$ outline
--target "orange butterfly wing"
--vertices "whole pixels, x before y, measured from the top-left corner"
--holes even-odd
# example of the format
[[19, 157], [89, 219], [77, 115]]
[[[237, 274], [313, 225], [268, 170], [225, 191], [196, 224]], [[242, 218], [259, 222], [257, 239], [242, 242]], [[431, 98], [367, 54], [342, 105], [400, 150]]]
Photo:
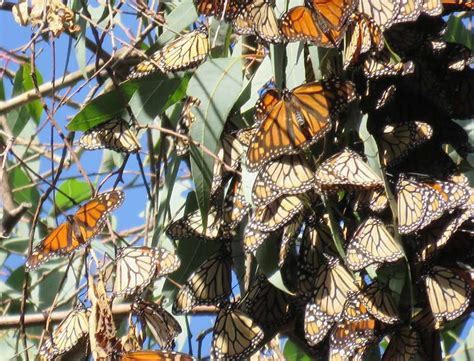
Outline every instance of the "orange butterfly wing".
[[32, 270], [36, 268], [41, 264], [45, 262], [54, 255], [61, 254], [65, 254], [76, 248], [80, 245], [79, 241], [74, 235], [72, 222], [68, 221], [63, 223], [55, 229], [36, 247], [28, 258], [26, 263], [26, 267], [28, 270]]
[[353, 83], [333, 80], [309, 83], [295, 88], [291, 91], [285, 90], [281, 99], [270, 110], [255, 134], [247, 153], [248, 169], [253, 172], [266, 162], [283, 154], [293, 154], [317, 141], [328, 132], [331, 126], [331, 117], [335, 115], [349, 102], [355, 98]]
[[272, 109], [280, 100], [280, 95], [278, 91], [274, 89], [268, 89], [259, 100], [256, 106], [254, 117], [257, 124], [261, 124], [261, 123]]
[[101, 194], [78, 209], [74, 216], [68, 216], [67, 221], [61, 224], [55, 229], [35, 247], [32, 253], [27, 259], [26, 266], [27, 270], [33, 270], [52, 257], [56, 256], [67, 255], [77, 248], [86, 244], [96, 235], [100, 232], [105, 223], [106, 216], [123, 202], [124, 196], [122, 191], [112, 191]]
[[290, 9], [281, 19], [280, 26], [282, 33], [287, 41], [308, 41], [318, 46], [329, 47], [334, 47], [334, 42], [338, 42], [342, 38], [343, 32], [332, 29], [329, 30], [330, 37], [328, 37], [315, 20], [312, 10], [304, 6], [298, 6]]
[[106, 218], [109, 213], [121, 205], [124, 197], [122, 191], [112, 191], [101, 194], [78, 209], [74, 216], [74, 221], [76, 228], [80, 233], [75, 233], [78, 235], [80, 234], [85, 241], [93, 237], [101, 231], [105, 223]]
[[325, 21], [326, 25], [335, 30], [340, 30], [345, 23], [348, 17], [352, 13], [358, 1], [352, 0], [310, 0], [309, 2], [311, 7], [315, 10], [318, 15]]

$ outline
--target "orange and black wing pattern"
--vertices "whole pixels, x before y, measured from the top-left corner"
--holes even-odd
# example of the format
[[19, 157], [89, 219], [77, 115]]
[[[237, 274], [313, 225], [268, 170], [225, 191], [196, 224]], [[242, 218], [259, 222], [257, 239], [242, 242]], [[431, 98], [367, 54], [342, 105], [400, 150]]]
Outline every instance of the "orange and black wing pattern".
[[357, 0], [309, 0], [308, 4], [319, 16], [320, 20], [319, 22], [323, 28], [328, 28], [332, 29], [339, 30], [344, 26], [349, 15], [351, 15], [358, 2]]
[[81, 207], [74, 215], [74, 223], [85, 241], [97, 235], [102, 229], [105, 223], [106, 218], [108, 214], [117, 208], [122, 204], [124, 197], [123, 193], [120, 191], [112, 191], [110, 192], [102, 193]]
[[[250, 171], [254, 171], [270, 160], [284, 154], [294, 154], [314, 143], [326, 134], [331, 127], [331, 119], [349, 102], [355, 99], [354, 85], [350, 82], [333, 79], [314, 82], [299, 86], [290, 91], [284, 89], [280, 100], [275, 101], [276, 96], [272, 94], [271, 98], [267, 101], [265, 94], [257, 106], [258, 117], [267, 112], [263, 119], [261, 124], [254, 136], [247, 152], [248, 167]], [[268, 103], [274, 105], [262, 107], [261, 103]]]
[[26, 269], [31, 270], [35, 269], [40, 265], [52, 257], [56, 256], [67, 255], [79, 247], [85, 245], [95, 236], [100, 232], [104, 225], [107, 215], [122, 204], [124, 197], [123, 191], [113, 191], [100, 194], [78, 209], [74, 215], [67, 217], [67, 220], [56, 228], [45, 238], [41, 242], [33, 251], [29, 256], [26, 263]]
[[335, 47], [343, 37], [344, 32], [340, 30], [330, 29], [326, 32], [322, 30], [313, 12], [310, 8], [303, 6], [297, 6], [290, 9], [280, 20], [280, 29], [286, 41], [292, 42], [295, 41], [305, 41], [310, 42], [317, 46], [328, 47]]

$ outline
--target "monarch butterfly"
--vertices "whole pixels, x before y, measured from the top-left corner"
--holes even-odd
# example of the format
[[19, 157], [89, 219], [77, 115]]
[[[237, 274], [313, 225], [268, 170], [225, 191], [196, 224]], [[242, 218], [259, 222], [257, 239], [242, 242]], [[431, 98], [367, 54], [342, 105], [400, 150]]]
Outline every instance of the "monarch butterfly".
[[420, 339], [417, 331], [407, 326], [403, 326], [391, 336], [390, 341], [383, 355], [382, 361], [411, 361], [420, 350], [421, 346], [420, 343]]
[[166, 230], [166, 234], [171, 238], [175, 240], [188, 239], [186, 238], [194, 237], [208, 241], [215, 241], [221, 239], [221, 231], [222, 219], [219, 211], [215, 206], [211, 205], [208, 213], [207, 226], [208, 227], [204, 228], [201, 214], [199, 209], [190, 213], [182, 218], [170, 223]]
[[332, 330], [330, 336], [330, 346], [329, 357], [331, 360], [344, 359], [351, 359], [357, 353], [363, 354], [366, 346], [375, 340], [375, 334], [376, 322], [370, 315], [366, 307], [353, 295], [346, 303], [344, 312], [347, 318], [342, 322], [337, 324]]
[[346, 300], [351, 293], [356, 293], [358, 289], [350, 273], [341, 265], [339, 260], [335, 257], [327, 256], [327, 262], [322, 265], [317, 274], [315, 280], [314, 287], [313, 302], [319, 307], [320, 311], [326, 314], [329, 319], [336, 321], [340, 320]]
[[308, 6], [313, 9], [318, 16], [319, 22], [323, 28], [327, 28], [340, 30], [346, 23], [348, 18], [353, 12], [357, 5], [357, 0], [337, 0], [333, 1], [319, 0], [308, 0]]
[[474, 5], [471, 0], [441, 0], [442, 5], [446, 11], [450, 12], [457, 11], [468, 11], [473, 9]]
[[115, 262], [116, 266], [116, 276], [114, 284], [114, 295], [129, 295], [141, 291], [148, 286], [154, 277], [160, 277], [173, 272], [179, 268], [180, 264], [179, 258], [174, 254], [165, 249], [161, 248], [157, 249], [143, 246], [144, 247], [129, 247], [119, 249]]
[[194, 0], [194, 3], [199, 14], [209, 16], [215, 15], [219, 15], [223, 14], [225, 20], [230, 20], [234, 18], [238, 12], [240, 8], [240, 1], [231, 0], [226, 2], [225, 0]]
[[434, 317], [438, 322], [444, 319], [448, 321], [455, 319], [464, 313], [469, 305], [471, 293], [471, 289], [469, 285], [466, 281], [451, 270], [451, 269], [439, 266], [433, 266], [425, 278], [426, 289], [429, 303]]
[[391, 60], [389, 52], [383, 51], [369, 56], [364, 60], [362, 68], [364, 76], [368, 79], [377, 79], [387, 77], [403, 76], [414, 73], [415, 69], [415, 65], [412, 61], [402, 62], [396, 62]]
[[249, 146], [254, 135], [257, 130], [257, 128], [253, 126], [252, 127], [244, 128], [237, 131], [236, 136], [239, 141], [243, 146], [247, 147]]
[[285, 293], [274, 286], [270, 283], [265, 275], [260, 273], [256, 278], [252, 285], [239, 303], [237, 308], [253, 319], [258, 325], [264, 329], [274, 329], [283, 325], [291, 319], [291, 312], [289, 308], [289, 296]]
[[231, 171], [240, 169], [240, 164], [241, 158], [244, 153], [244, 146], [240, 141], [236, 133], [224, 133], [221, 137], [220, 146], [217, 152], [217, 157], [222, 161], [215, 161], [213, 168], [211, 186], [211, 195], [217, 194], [219, 190], [221, 190], [223, 185], [228, 179]]
[[314, 184], [314, 170], [310, 162], [301, 154], [295, 155], [286, 155], [268, 163], [261, 168], [254, 183], [252, 194], [252, 198], [254, 205], [258, 207], [266, 205], [284, 194], [297, 194], [302, 193], [312, 188]]
[[458, 184], [454, 182], [446, 181], [430, 180], [426, 180], [428, 181], [423, 181], [423, 185], [427, 186], [435, 191], [440, 195], [444, 202], [445, 207], [444, 210], [450, 210], [458, 208], [467, 205], [469, 199], [471, 195], [470, 188]]
[[381, 179], [363, 160], [356, 152], [347, 148], [342, 151], [333, 155], [320, 165], [317, 170], [315, 176], [315, 182], [323, 191], [334, 191], [342, 187], [358, 187], [367, 188], [380, 187], [384, 184]]
[[127, 353], [122, 356], [122, 361], [195, 361], [196, 359], [190, 355], [178, 352], [173, 351], [157, 350], [143, 350], [139, 351]]
[[318, 269], [323, 253], [327, 253], [332, 251], [331, 247], [333, 243], [331, 232], [329, 227], [325, 220], [324, 216], [323, 219], [316, 221], [309, 221], [306, 225], [302, 237], [299, 253], [299, 264], [304, 267], [309, 269], [311, 271], [315, 271]]
[[324, 251], [327, 251], [327, 244], [332, 244], [332, 237], [330, 231], [325, 224], [322, 223], [319, 225], [306, 224], [303, 233], [298, 256], [297, 279], [298, 280], [297, 287], [298, 293], [308, 298], [312, 296], [315, 276], [320, 265], [322, 257]]
[[175, 318], [158, 304], [150, 302], [147, 302], [138, 298], [132, 306], [132, 312], [142, 320], [142, 323], [147, 325], [156, 341], [162, 349], [169, 349], [173, 347], [174, 339], [183, 331]]
[[255, 225], [249, 222], [245, 229], [243, 244], [244, 244], [244, 251], [248, 254], [254, 253], [260, 246], [270, 235], [271, 233], [258, 230]]
[[180, 314], [190, 312], [194, 306], [205, 304], [208, 305], [215, 305], [226, 300], [231, 293], [231, 271], [232, 261], [229, 255], [225, 253], [219, 252], [209, 258], [196, 269], [189, 277], [186, 283], [178, 292], [172, 310], [174, 314]]
[[124, 195], [122, 191], [116, 190], [100, 194], [78, 209], [74, 215], [68, 215], [67, 220], [55, 229], [37, 245], [26, 261], [26, 269], [33, 270], [52, 257], [68, 255], [77, 248], [85, 245], [101, 231], [105, 224], [106, 217], [123, 203]]
[[323, 29], [316, 13], [311, 9], [305, 6], [297, 6], [292, 8], [281, 17], [280, 22], [280, 29], [285, 40], [290, 42], [299, 41], [307, 41], [317, 46], [326, 47], [338, 47], [343, 37], [344, 33], [343, 29]]
[[428, 261], [438, 254], [441, 249], [446, 246], [446, 245], [453, 235], [458, 231], [462, 224], [473, 216], [470, 211], [458, 210], [453, 214], [449, 214], [441, 218], [433, 224], [428, 227], [419, 234], [419, 238], [421, 243], [421, 246], [417, 257], [419, 261], [424, 262]]
[[240, 360], [250, 356], [260, 347], [264, 337], [262, 329], [257, 325], [255, 321], [238, 309], [235, 304], [228, 304], [219, 311], [214, 325], [211, 354], [211, 359], [220, 360]]
[[439, 60], [442, 64], [446, 64], [448, 70], [455, 71], [463, 71], [467, 67], [473, 62], [473, 56], [472, 51], [468, 48], [460, 44], [454, 43], [449, 43], [432, 41], [431, 44], [434, 50], [434, 59]]
[[401, 1], [395, 0], [386, 1], [376, 0], [360, 0], [358, 4], [358, 11], [362, 13], [369, 15], [382, 29], [388, 29], [392, 25], [395, 18], [398, 13], [399, 13], [401, 5]]
[[407, 22], [411, 22], [416, 20], [420, 15], [423, 9], [423, 0], [403, 0], [401, 3], [400, 10], [394, 19], [394, 23]]
[[440, 196], [436, 194], [436, 191], [428, 187], [423, 186], [423, 184], [411, 179], [408, 179], [403, 176], [401, 176], [397, 185], [398, 200], [397, 198], [398, 220], [399, 221], [398, 228], [400, 233], [405, 234], [412, 233], [422, 228], [430, 223], [441, 215], [445, 206], [443, 201]]
[[183, 35], [166, 45], [161, 49], [151, 55], [152, 61], [146, 60], [137, 65], [128, 77], [130, 79], [139, 78], [160, 70], [162, 72], [173, 72], [180, 71], [195, 67], [199, 65], [207, 58], [209, 51], [209, 45], [208, 30], [206, 26], [201, 26], [195, 30]]
[[224, 199], [223, 208], [213, 203], [209, 209], [207, 227], [204, 229], [200, 210], [194, 211], [180, 219], [171, 223], [166, 230], [167, 235], [176, 240], [193, 237], [213, 241], [228, 237], [233, 235], [234, 230], [250, 210], [250, 205], [246, 200], [244, 195], [240, 176], [234, 177], [227, 193]]
[[[430, 16], [437, 16], [442, 14], [443, 12], [443, 0], [423, 0], [423, 8], [422, 12]], [[472, 9], [472, 5], [471, 3], [471, 7]]]
[[281, 242], [279, 256], [279, 260], [278, 264], [281, 268], [283, 266], [290, 250], [292, 246], [295, 242], [300, 232], [303, 225], [304, 218], [304, 214], [298, 214], [291, 222], [284, 226], [281, 238]]
[[285, 195], [265, 206], [258, 207], [255, 211], [253, 216], [250, 221], [250, 224], [258, 230], [265, 232], [271, 232], [281, 228], [291, 221], [297, 214], [302, 212], [305, 206], [305, 202], [309, 202], [306, 195], [297, 196]]
[[360, 300], [364, 305], [372, 316], [385, 323], [389, 324], [393, 324], [400, 321], [399, 315], [393, 299], [388, 288], [375, 281], [374, 281], [360, 293]]
[[373, 217], [369, 217], [357, 228], [349, 242], [346, 253], [346, 261], [348, 268], [354, 271], [362, 269], [370, 264], [385, 263], [391, 263], [403, 258], [403, 250], [388, 231], [383, 223], [380, 219]]
[[251, 209], [251, 205], [246, 200], [243, 188], [243, 184], [240, 176], [235, 176], [233, 179], [228, 192], [225, 197], [223, 206], [222, 229], [223, 227], [222, 233], [224, 237], [231, 234], [238, 225]]
[[52, 359], [67, 352], [77, 345], [81, 339], [87, 335], [89, 331], [89, 317], [90, 311], [85, 309], [81, 306], [78, 306], [68, 314], [53, 332], [50, 338], [46, 339], [39, 352], [39, 355]]
[[85, 132], [79, 139], [79, 145], [83, 148], [89, 150], [101, 149], [105, 148], [125, 153], [133, 153], [138, 152], [141, 148], [135, 133], [131, 130], [129, 124], [124, 120], [120, 118], [115, 118], [92, 128]]
[[374, 20], [367, 15], [362, 13], [355, 13], [350, 16], [351, 21], [347, 33], [347, 37], [349, 41], [344, 53], [345, 57], [344, 68], [346, 68], [350, 65], [358, 63], [361, 55], [372, 50], [377, 51], [381, 51], [384, 45], [382, 32], [379, 26], [375, 22]]
[[325, 313], [321, 311], [318, 305], [309, 302], [306, 306], [304, 320], [304, 328], [305, 338], [307, 342], [310, 346], [314, 346], [322, 341], [328, 333], [334, 324], [334, 321]]
[[424, 308], [412, 318], [412, 325], [414, 329], [418, 332], [420, 338], [422, 349], [422, 354], [424, 354], [431, 360], [442, 360], [441, 339], [439, 330], [439, 326], [438, 322], [434, 318], [430, 308]]
[[368, 207], [372, 211], [376, 213], [380, 213], [386, 209], [388, 205], [388, 199], [382, 186], [381, 187], [368, 190], [364, 190], [358, 193], [355, 202], [354, 206], [354, 210], [359, 210]]
[[[191, 126], [195, 120], [195, 116], [192, 112], [192, 108], [200, 105], [200, 100], [192, 96], [188, 96], [184, 101], [180, 120], [177, 125], [176, 130], [178, 134], [185, 135], [187, 136]], [[189, 149], [189, 141], [181, 138], [176, 138], [176, 152], [178, 156], [184, 156], [188, 153]]]
[[350, 82], [334, 79], [300, 85], [291, 91], [284, 89], [281, 95], [274, 90], [264, 93], [257, 106], [263, 104], [267, 105], [266, 97], [277, 98], [277, 102], [271, 101], [274, 105], [269, 108], [265, 108], [256, 112], [266, 114], [247, 151], [247, 162], [249, 171], [256, 171], [265, 163], [283, 154], [291, 154], [298, 153], [300, 149], [307, 147], [317, 141], [328, 132], [331, 126], [331, 119], [337, 115], [349, 102], [355, 99], [354, 85]]
[[275, 14], [273, 0], [252, 0], [245, 4], [236, 16], [233, 21], [234, 30], [237, 34], [256, 35], [265, 41], [271, 43], [279, 43], [282, 38], [278, 24], [278, 20]]
[[466, 203], [469, 198], [469, 191], [464, 187], [451, 182], [432, 181], [418, 182], [414, 180], [410, 180], [402, 176], [397, 184], [398, 196], [399, 231], [406, 234], [424, 228], [434, 221], [441, 217], [445, 211], [455, 209]]
[[400, 124], [390, 124], [383, 127], [380, 131], [375, 134], [375, 138], [379, 146], [381, 164], [386, 167], [395, 165], [404, 159], [408, 155], [411, 150], [429, 140], [433, 134], [433, 129], [428, 123], [417, 121], [413, 121]]

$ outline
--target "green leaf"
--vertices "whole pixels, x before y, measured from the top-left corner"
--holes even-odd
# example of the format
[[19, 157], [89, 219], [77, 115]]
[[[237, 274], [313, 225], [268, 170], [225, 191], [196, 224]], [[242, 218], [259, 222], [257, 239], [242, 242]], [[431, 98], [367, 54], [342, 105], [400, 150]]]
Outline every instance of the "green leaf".
[[285, 360], [290, 361], [310, 361], [315, 359], [313, 358], [308, 355], [298, 347], [299, 346], [292, 341], [293, 340], [288, 339], [285, 344], [283, 351], [284, 357], [285, 355]]
[[308, 49], [310, 57], [311, 64], [315, 75], [315, 79], [318, 80], [322, 79], [322, 75], [320, 63], [320, 59], [318, 49], [318, 47], [314, 46], [309, 46]]
[[[35, 88], [33, 80], [31, 73], [32, 71], [31, 67], [29, 63], [25, 63], [22, 68], [23, 72], [23, 91], [31, 90]], [[32, 117], [36, 124], [38, 124], [40, 120], [43, 109], [42, 105], [40, 100], [35, 100], [30, 102], [29, 102], [27, 106], [31, 117]], [[42, 76], [39, 72], [38, 68], [36, 68], [35, 73], [37, 81], [37, 85], [40, 86], [43, 82]]]
[[305, 83], [305, 75], [304, 52], [304, 42], [294, 42], [288, 44], [286, 48], [287, 61], [286, 70], [286, 87], [291, 89]]
[[123, 163], [125, 157], [124, 154], [113, 151], [112, 150], [104, 149], [98, 173], [99, 172], [100, 174], [105, 173], [109, 173], [116, 169], [118, 169]]
[[10, 251], [20, 253], [25, 253], [28, 249], [28, 238], [20, 237], [12, 237], [2, 241], [2, 247], [7, 250]]
[[[378, 148], [375, 139], [369, 132], [367, 126], [368, 115], [366, 114], [361, 117], [359, 128], [359, 136], [363, 141], [364, 149], [364, 153], [367, 158], [367, 162], [371, 168], [377, 175], [382, 176], [382, 170], [380, 165], [379, 158]], [[352, 117], [353, 120], [356, 117]]]
[[[21, 132], [30, 118], [29, 110], [28, 110], [27, 106], [21, 106], [14, 109], [7, 114], [7, 118], [8, 124], [14, 136], [18, 136]], [[16, 73], [13, 84], [12, 97], [22, 94], [24, 92], [23, 83], [23, 77], [24, 73], [22, 64]]]
[[194, 185], [197, 199], [202, 217], [204, 230], [207, 226], [207, 214], [209, 207], [209, 198], [211, 185], [212, 171], [212, 163], [208, 161], [196, 146], [192, 143], [190, 143], [189, 151], [191, 163], [191, 168]]
[[[196, 119], [190, 130], [190, 136], [197, 142], [206, 146], [210, 151], [215, 153], [217, 149], [222, 130], [229, 114], [242, 89], [242, 81], [241, 58], [226, 58], [224, 59], [213, 59], [209, 60], [199, 67], [189, 82], [187, 94], [198, 98], [202, 102], [195, 110]], [[204, 219], [204, 225], [208, 207], [210, 177], [214, 159], [204, 153], [203, 149], [195, 149], [191, 148], [191, 165], [196, 186], [196, 190], [199, 207]]]
[[240, 107], [240, 111], [243, 113], [253, 108], [258, 100], [259, 98], [259, 92], [262, 88], [273, 76], [271, 61], [269, 57], [265, 57], [264, 59], [255, 73], [255, 75], [249, 80], [245, 86], [245, 88], [250, 87], [249, 96], [245, 103]]
[[293, 295], [293, 294], [284, 284], [279, 266], [278, 267], [279, 254], [281, 239], [278, 234], [278, 232], [272, 232], [270, 236], [263, 243], [258, 249], [256, 253], [256, 259], [259, 266], [270, 282], [276, 287], [286, 293]]
[[133, 81], [129, 81], [120, 85], [119, 88], [106, 93], [99, 96], [87, 104], [82, 110], [77, 113], [66, 128], [71, 131], [85, 131], [108, 120], [118, 116], [122, 116], [130, 99], [137, 89], [138, 87], [137, 83]]
[[81, 29], [81, 30], [77, 37], [74, 45], [75, 49], [76, 60], [85, 80], [89, 78], [86, 70], [87, 63], [86, 40], [86, 33], [88, 24], [86, 20], [82, 18], [78, 18], [77, 24]]
[[4, 85], [3, 80], [3, 78], [1, 78], [0, 81], [0, 100], [4, 101], [6, 96], [5, 93]]
[[12, 189], [13, 196], [14, 200], [17, 205], [21, 204], [23, 202], [32, 204], [34, 209], [39, 201], [40, 196], [38, 191], [36, 187], [32, 186], [32, 181], [24, 172], [20, 167], [16, 167], [8, 172], [9, 182]]
[[130, 100], [129, 104], [136, 119], [142, 124], [151, 123], [156, 116], [162, 113], [169, 107], [181, 100], [185, 95], [190, 75], [186, 74], [182, 77], [178, 77], [168, 78], [165, 74], [156, 73], [138, 81], [139, 87]]
[[190, 0], [185, 0], [177, 3], [178, 4], [175, 9], [166, 15], [166, 19], [167, 25], [164, 29], [163, 33], [160, 36], [156, 44], [149, 48], [153, 51], [177, 37], [176, 34], [180, 32], [196, 21], [198, 17], [194, 3]]
[[[151, 245], [154, 247], [160, 243], [165, 222], [169, 217], [170, 208], [172, 204], [176, 205], [180, 195], [174, 194], [176, 185], [178, 192], [182, 192], [182, 188], [177, 184], [176, 179], [179, 169], [180, 161], [177, 157], [173, 157], [172, 161], [173, 162], [166, 167], [164, 185], [160, 191], [160, 195], [156, 222]], [[170, 201], [173, 195], [173, 202]]]
[[232, 27], [226, 23], [218, 22], [213, 22], [210, 27], [209, 38], [211, 45], [211, 56], [214, 58], [223, 58], [228, 56], [229, 50], [229, 40], [232, 33]]
[[465, 46], [471, 50], [474, 50], [474, 35], [472, 31], [467, 29], [463, 22], [463, 18], [455, 15], [451, 15], [447, 23], [447, 28], [446, 32], [443, 36], [443, 40], [448, 42], [452, 42], [461, 44]]
[[[70, 179], [62, 183], [58, 189], [62, 192], [56, 192], [55, 203], [57, 209], [63, 212], [92, 197], [92, 192], [90, 186], [85, 182], [78, 181], [74, 179]], [[65, 196], [66, 193], [70, 198], [69, 198]], [[72, 202], [71, 197], [76, 203]]]
[[273, 71], [275, 82], [276, 87], [281, 89], [284, 85], [285, 81], [284, 67], [286, 59], [285, 52], [285, 47], [283, 44], [279, 44], [273, 45], [273, 43], [270, 47], [270, 52], [273, 56], [271, 58]]

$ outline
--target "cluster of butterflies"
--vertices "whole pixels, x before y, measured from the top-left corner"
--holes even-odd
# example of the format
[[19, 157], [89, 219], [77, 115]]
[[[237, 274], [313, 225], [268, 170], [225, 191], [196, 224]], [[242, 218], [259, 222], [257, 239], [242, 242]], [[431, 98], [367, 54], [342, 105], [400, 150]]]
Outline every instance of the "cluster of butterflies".
[[[462, 45], [445, 42], [446, 23], [440, 15], [473, 8], [473, 2], [462, 0], [363, 0], [307, 1], [278, 17], [270, 0], [195, 0], [198, 13], [230, 22], [236, 34], [253, 35], [264, 44], [303, 41], [319, 46], [338, 48], [345, 36], [343, 76], [308, 82], [291, 89], [264, 88], [254, 110], [253, 126], [239, 129], [228, 123], [220, 141], [211, 181], [210, 206], [205, 223], [199, 209], [169, 223], [165, 234], [177, 243], [198, 240], [217, 243], [219, 249], [192, 272], [177, 292], [172, 307], [173, 315], [190, 314], [198, 306], [215, 306], [218, 310], [212, 333], [211, 360], [239, 360], [252, 356], [281, 330], [300, 340], [311, 354], [327, 355], [330, 360], [359, 360], [384, 337], [390, 340], [383, 353], [383, 360], [412, 360], [416, 354], [430, 360], [441, 360], [440, 331], [447, 322], [465, 316], [471, 305], [473, 252], [468, 242], [474, 216], [474, 190], [446, 151], [447, 144], [465, 159], [472, 149], [465, 131], [451, 119], [465, 120], [474, 117], [472, 51]], [[171, 274], [181, 266], [176, 254], [168, 250], [143, 246], [120, 248], [113, 262], [89, 286], [91, 306], [75, 308], [44, 343], [39, 354], [52, 359], [71, 350], [92, 332], [99, 335], [95, 347], [128, 360], [179, 359], [192, 360], [191, 356], [173, 352], [174, 339], [182, 330], [176, 319], [159, 304], [145, 300], [154, 280]], [[66, 256], [98, 235], [104, 227], [107, 216], [123, 202], [123, 192], [115, 190], [97, 195], [43, 239], [28, 257], [26, 267], [31, 271], [53, 256]], [[208, 26], [202, 25], [161, 48], [133, 69], [128, 78], [138, 78], [157, 71], [176, 72], [199, 66], [207, 57], [210, 50]], [[109, 148], [124, 153], [140, 152], [140, 144], [133, 126], [118, 117], [83, 133], [78, 143], [87, 150]], [[241, 296], [233, 296], [233, 277], [237, 244], [250, 259], [275, 245], [279, 250], [275, 264], [285, 287], [276, 287], [259, 268]], [[367, 117], [367, 130], [377, 149], [376, 167], [362, 155], [365, 140], [358, 138], [343, 124], [347, 111], [358, 104]], [[176, 154], [185, 160], [189, 147], [187, 135], [195, 120], [193, 110], [201, 100], [189, 96], [182, 101], [181, 121], [177, 125]], [[133, 298], [127, 334], [119, 339], [110, 309], [114, 297]], [[147, 329], [162, 351], [141, 351]]]

